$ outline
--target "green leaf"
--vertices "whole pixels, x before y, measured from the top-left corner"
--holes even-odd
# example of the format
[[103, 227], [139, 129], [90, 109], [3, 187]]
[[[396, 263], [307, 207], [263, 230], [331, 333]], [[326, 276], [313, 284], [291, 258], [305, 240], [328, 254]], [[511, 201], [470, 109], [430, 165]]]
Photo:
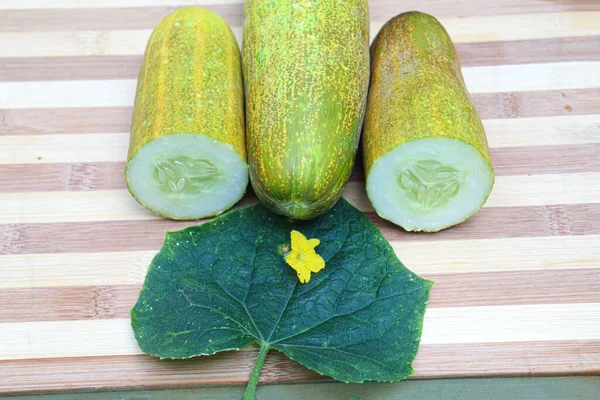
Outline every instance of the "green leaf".
[[[411, 363], [416, 354], [420, 339], [424, 312], [432, 282], [422, 279], [405, 268], [376, 227], [362, 213], [341, 199], [329, 212], [313, 220], [293, 222], [270, 212], [261, 205], [236, 210], [205, 224], [168, 234], [162, 248], [152, 261], [138, 301], [131, 313], [135, 336], [143, 352], [162, 358], [184, 358], [241, 348], [256, 340], [263, 349], [275, 349], [316, 372], [347, 382], [402, 380], [412, 373]], [[319, 238], [321, 243], [316, 249], [326, 262], [325, 270], [313, 275], [309, 283], [300, 285], [295, 271], [285, 263], [283, 249], [290, 244], [291, 229], [300, 230], [307, 238]]]

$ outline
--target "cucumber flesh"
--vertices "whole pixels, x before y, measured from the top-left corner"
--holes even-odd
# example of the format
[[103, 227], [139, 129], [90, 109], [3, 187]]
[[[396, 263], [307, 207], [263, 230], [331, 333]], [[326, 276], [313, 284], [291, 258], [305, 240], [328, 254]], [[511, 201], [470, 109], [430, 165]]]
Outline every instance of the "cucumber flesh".
[[403, 227], [409, 231], [427, 231], [434, 232], [461, 223], [477, 212], [487, 200], [494, 182], [493, 170], [487, 159], [471, 145], [457, 139], [434, 137], [425, 137], [399, 145], [376, 160], [371, 169], [367, 178], [367, 194], [375, 209], [381, 217]]
[[199, 219], [220, 214], [238, 202], [244, 194], [248, 183], [247, 165], [232, 146], [201, 134], [178, 133], [157, 137], [140, 148], [132, 157], [126, 169], [126, 182], [132, 194], [139, 203], [153, 211], [169, 218], [181, 220]]

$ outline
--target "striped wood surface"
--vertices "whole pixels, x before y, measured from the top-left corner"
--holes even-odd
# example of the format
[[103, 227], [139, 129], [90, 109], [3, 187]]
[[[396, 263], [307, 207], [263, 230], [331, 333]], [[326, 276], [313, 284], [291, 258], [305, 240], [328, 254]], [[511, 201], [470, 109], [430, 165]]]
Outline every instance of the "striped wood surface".
[[[164, 220], [141, 208], [128, 194], [122, 180], [136, 76], [145, 44], [152, 27], [170, 10], [197, 2], [223, 15], [241, 40], [242, 10], [241, 0], [52, 0], [1, 0], [0, 5], [0, 321], [0, 394], [86, 389], [171, 387], [195, 385], [242, 384], [247, 380], [256, 355], [254, 349], [185, 361], [159, 361], [140, 353], [129, 328], [128, 311], [135, 302], [150, 259], [160, 246], [167, 230], [178, 230], [190, 224]], [[363, 172], [357, 166], [343, 196], [360, 208], [383, 232], [407, 267], [435, 282], [426, 316], [422, 345], [415, 363], [416, 378], [600, 373], [600, 3], [596, 1], [485, 0], [455, 3], [443, 0], [371, 0], [372, 37], [387, 19], [402, 11], [417, 9], [438, 15], [455, 41], [472, 97], [484, 121], [497, 174], [497, 183], [488, 204], [468, 222], [437, 234], [410, 234], [377, 217], [365, 196]], [[325, 379], [274, 352], [269, 356], [260, 382], [271, 383], [318, 381]], [[256, 199], [249, 194], [240, 204], [252, 204]]]

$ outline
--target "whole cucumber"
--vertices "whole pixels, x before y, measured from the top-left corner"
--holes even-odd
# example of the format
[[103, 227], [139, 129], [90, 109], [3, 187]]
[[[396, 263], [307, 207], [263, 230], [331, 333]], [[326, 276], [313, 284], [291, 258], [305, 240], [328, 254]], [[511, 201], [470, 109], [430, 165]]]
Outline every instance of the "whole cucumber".
[[243, 66], [246, 98], [247, 144], [250, 178], [254, 190], [262, 202], [275, 212], [296, 219], [308, 219], [318, 216], [332, 207], [339, 198], [350, 174], [356, 153], [366, 104], [369, 76], [369, 25], [367, 0], [313, 1], [283, 0], [247, 0], [245, 7], [243, 54]]

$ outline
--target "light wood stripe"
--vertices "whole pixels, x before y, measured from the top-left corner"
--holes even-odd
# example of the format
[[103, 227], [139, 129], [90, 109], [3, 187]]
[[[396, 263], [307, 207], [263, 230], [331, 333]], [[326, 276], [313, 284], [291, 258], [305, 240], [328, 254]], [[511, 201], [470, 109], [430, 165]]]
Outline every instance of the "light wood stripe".
[[[138, 205], [126, 190], [100, 190], [77, 192], [34, 192], [0, 193], [0, 224], [67, 222], [145, 220], [160, 219], [160, 217]], [[588, 173], [515, 176], [498, 176], [492, 193], [484, 207], [505, 207], [547, 205], [589, 203], [598, 203], [600, 199], [600, 173], [595, 172]], [[373, 209], [365, 193], [364, 182], [348, 182], [343, 197], [362, 211], [372, 211]], [[246, 196], [237, 206], [251, 205], [256, 202], [255, 198]], [[540, 187], [544, 188], [543, 192], [538, 191]]]
[[[425, 275], [442, 273], [457, 274], [539, 270], [543, 271], [573, 269], [600, 268], [600, 235], [586, 235], [581, 236], [528, 237], [516, 238], [460, 240], [433, 240], [423, 237], [421, 241], [402, 241], [392, 240], [392, 245], [398, 257], [410, 269], [416, 273]], [[64, 286], [94, 286], [141, 285], [150, 262], [158, 250], [160, 244], [150, 251], [136, 251], [39, 254], [0, 255], [3, 267], [0, 271], [0, 289], [34, 288]]]
[[6, 109], [41, 108], [96, 107], [127, 107], [133, 105], [137, 80], [131, 79], [123, 80], [101, 80], [79, 81], [44, 81], [22, 82], [0, 82], [0, 108]]
[[[432, 274], [437, 272], [456, 273], [503, 271], [566, 269], [581, 268], [598, 268], [600, 261], [600, 236], [594, 235], [574, 236], [531, 238], [477, 239], [466, 241], [446, 241], [392, 242], [392, 246], [400, 260], [410, 269], [419, 274]], [[448, 259], [448, 254], [452, 254], [452, 258]]]
[[[40, 146], [39, 152], [16, 162], [25, 161], [40, 162], [35, 164], [1, 164], [11, 157], [16, 157], [23, 147], [17, 147], [17, 153], [11, 152], [7, 158], [2, 156], [2, 137], [0, 137], [0, 184], [0, 192], [83, 190], [96, 190], [125, 189], [124, 174], [125, 162], [88, 162], [60, 163], [46, 163], [55, 155], [51, 153], [49, 158], [41, 155], [49, 148]], [[600, 152], [600, 144], [577, 145], [494, 148], [491, 151], [496, 176], [531, 174], [555, 174], [589, 172], [600, 172], [600, 165], [595, 158]], [[349, 181], [364, 181], [364, 173], [361, 160], [356, 161]], [[69, 152], [69, 155], [77, 155], [82, 153]], [[118, 151], [122, 153], [125, 147], [120, 147]], [[27, 149], [27, 153], [33, 153], [32, 149]], [[94, 148], [92, 154], [96, 153]]]
[[[94, 30], [99, 31], [130, 29], [152, 29], [159, 23], [162, 18], [181, 7], [174, 5], [169, 6], [149, 7], [145, 4], [141, 7], [123, 7], [119, 9], [109, 8], [91, 8], [31, 10], [0, 10], [0, 20], [5, 21], [0, 27], [0, 32], [38, 32]], [[243, 25], [243, 8], [242, 1], [233, 4], [203, 3], [193, 5], [202, 7], [218, 14], [231, 26], [239, 27]]]
[[[448, 15], [465, 14], [474, 15], [503, 14], [509, 9], [517, 13], [597, 10], [598, 8], [596, 4], [587, 0], [572, 0], [567, 3], [552, 3], [527, 0], [485, 0], [463, 4], [459, 7], [442, 0], [431, 0], [426, 3], [418, 0], [406, 0], [399, 4], [395, 1], [385, 0], [370, 0], [370, 13], [373, 18], [384, 19], [406, 10], [417, 9], [438, 15]], [[116, 8], [115, 12], [122, 8], [135, 7], [195, 6], [227, 4], [242, 4], [244, 0], [202, 0], [201, 2], [189, 0], [144, 0], [140, 6], [140, 0], [55, 0], [51, 2], [36, 0], [4, 0], [0, 5], [0, 10], [16, 10], [81, 9], [96, 8], [101, 9]]]
[[[428, 304], [431, 308], [539, 304], [600, 303], [600, 280], [596, 279], [598, 274], [598, 269], [575, 269], [566, 274], [561, 270], [536, 271], [485, 272], [464, 274], [427, 274], [422, 276], [435, 282]], [[71, 320], [129, 318], [129, 312], [137, 300], [142, 285], [117, 285], [111, 286], [61, 287], [25, 288], [0, 290], [0, 323]]]
[[[113, 390], [117, 388], [162, 388], [222, 384], [245, 386], [258, 352], [249, 350], [240, 352], [225, 352], [210, 357], [187, 360], [161, 361], [145, 355], [43, 359], [6, 361], [0, 364], [0, 375], [15, 377], [11, 380], [0, 381], [0, 390], [4, 393], [21, 394], [61, 390], [87, 390], [91, 387], [97, 390]], [[596, 366], [600, 361], [600, 341], [564, 341], [485, 343], [442, 345], [422, 345], [413, 365], [416, 371], [410, 379], [447, 377], [527, 375], [536, 374], [556, 375], [573, 374], [597, 374]], [[303, 367], [277, 352], [271, 352], [267, 358], [260, 379], [261, 384], [280, 383], [293, 383], [330, 380]]]
[[[600, 12], [565, 12], [559, 13], [525, 14], [454, 18], [439, 18], [455, 43], [470, 42], [487, 42], [492, 41], [538, 39], [545, 38], [583, 36], [597, 35], [600, 30]], [[377, 32], [382, 24], [371, 23], [371, 32]]]
[[[536, 130], [550, 126], [556, 123], [569, 129], [562, 129], [573, 133], [569, 136], [581, 138], [574, 142], [557, 142], [561, 144], [589, 143], [590, 138], [596, 138], [598, 134], [597, 117], [580, 118], [585, 115], [597, 115], [600, 102], [600, 89], [579, 89], [575, 90], [474, 94], [472, 97], [481, 117], [485, 119], [519, 119], [529, 117], [548, 117], [548, 120], [521, 121], [525, 123], [535, 123]], [[97, 108], [10, 109], [0, 110], [0, 135], [57, 134], [96, 133], [103, 132], [116, 133], [129, 131], [132, 111], [132, 107], [103, 107]], [[554, 144], [545, 138], [549, 135], [544, 134], [535, 138], [533, 145]], [[517, 136], [507, 141], [503, 140], [510, 147], [518, 145]], [[528, 131], [527, 137], [531, 137], [532, 125], [522, 127]], [[520, 122], [507, 122], [499, 122], [499, 124], [520, 124]], [[560, 119], [567, 116], [577, 116], [577, 119]], [[492, 127], [485, 125], [489, 137]], [[578, 128], [583, 123], [581, 134]], [[550, 135], [553, 139], [559, 136]]]
[[[136, 86], [136, 79], [117, 79], [111, 80], [46, 81], [12, 82], [0, 82], [0, 109], [91, 107], [125, 107], [133, 105]], [[491, 66], [463, 68], [463, 74], [470, 93], [509, 92], [595, 88], [600, 88], [600, 74], [596, 74], [600, 67], [600, 62], [566, 62], [560, 63]]]
[[125, 161], [129, 142], [129, 133], [125, 134], [96, 134], [74, 135], [28, 135], [0, 136], [0, 164], [47, 163], [65, 162], [69, 163], [86, 162], [106, 162]]
[[[534, 40], [473, 43], [457, 43], [457, 50], [462, 67], [519, 64], [539, 62], [548, 63], [582, 61], [600, 61], [600, 36], [569, 38], [557, 38]], [[93, 56], [71, 57], [45, 57], [4, 58], [0, 64], [0, 81], [78, 80], [109, 79], [137, 78], [139, 71], [142, 57], [138, 55], [131, 56]]]
[[[132, 3], [129, 7], [123, 6], [116, 10], [108, 5], [96, 8], [80, 8], [72, 9], [63, 7], [56, 9], [16, 9], [0, 11], [0, 19], [6, 22], [0, 27], [1, 32], [59, 31], [133, 29], [153, 28], [163, 17], [181, 6], [177, 4], [145, 4], [141, 7]], [[375, 1], [370, 3], [371, 20], [379, 22], [372, 27], [378, 30], [381, 24], [401, 12], [413, 9], [431, 13], [461, 32], [466, 28], [455, 22], [456, 18], [447, 18], [467, 15], [470, 19], [480, 14], [489, 19], [489, 13], [515, 22], [519, 28], [524, 25], [513, 15], [501, 15], [507, 12], [499, 2], [487, 0], [474, 5], [468, 3], [461, 8], [439, 1], [435, 4], [426, 4], [413, 0], [407, 4], [403, 1], [401, 5], [388, 2]], [[511, 14], [527, 15], [537, 12], [533, 18], [546, 23], [547, 19], [540, 17], [540, 13], [562, 11], [600, 11], [600, 6], [584, 2], [576, 2], [569, 8], [551, 5], [545, 6], [539, 3], [527, 2], [516, 7], [517, 0], [505, 2], [504, 7], [509, 7]], [[238, 0], [234, 2], [228, 1], [223, 4], [213, 1], [191, 4], [201, 6], [217, 13], [233, 26], [241, 26], [243, 14], [242, 2]], [[553, 24], [565, 23], [561, 21]]]
[[[0, 58], [9, 57], [52, 57], [65, 56], [74, 57], [96, 55], [107, 55], [111, 56], [120, 55], [142, 55], [152, 29], [142, 29], [140, 30], [119, 30], [97, 31], [92, 30], [78, 31], [32, 32], [0, 32]], [[241, 28], [233, 28], [233, 32], [240, 44], [242, 33]], [[22, 45], [27, 42], [27, 46]]]
[[600, 76], [597, 72], [600, 68], [600, 62], [566, 62], [562, 63], [552, 63], [492, 66], [470, 67], [462, 69], [464, 78], [470, 93], [509, 92], [544, 90], [552, 90], [594, 88], [600, 88]]
[[0, 110], [0, 135], [31, 134], [78, 133], [119, 132], [129, 132], [132, 114], [132, 107], [105, 107], [103, 108], [32, 109], [24, 109]]
[[[487, 343], [568, 340], [593, 340], [600, 337], [600, 303], [569, 304], [428, 308], [426, 313], [421, 341], [422, 345], [435, 344]], [[5, 323], [0, 325], [0, 360], [30, 359], [43, 358], [122, 355], [132, 355], [142, 353], [133, 336], [129, 318], [121, 319]], [[74, 342], [73, 337], [79, 338]]]
[[493, 119], [483, 120], [485, 130], [490, 148], [532, 146], [548, 146], [569, 145], [591, 143], [600, 143], [600, 115], [581, 115], [583, 116], [564, 117], [514, 118]]
[[[455, 43], [523, 40], [600, 35], [600, 11], [581, 12], [573, 12], [509, 15], [446, 17], [440, 18]], [[143, 54], [147, 40], [151, 32], [151, 25], [146, 29], [128, 29], [34, 32], [0, 32], [0, 57], [43, 57], [105, 55], [138, 55]], [[383, 20], [371, 23], [371, 39], [375, 36], [387, 18]], [[242, 37], [242, 28], [234, 25], [233, 31], [240, 44]], [[28, 43], [27, 47], [21, 44]]]
[[[42, 9], [72, 9], [105, 8], [117, 8], [113, 12], [118, 12], [120, 8], [140, 6], [140, 0], [53, 0], [52, 2], [36, 0], [3, 0], [0, 4], [0, 9], [10, 10], [15, 9], [31, 9], [35, 10]], [[200, 2], [193, 0], [143, 0], [143, 7], [169, 6], [196, 6]], [[201, 5], [214, 4], [241, 4], [244, 0], [202, 0]]]

